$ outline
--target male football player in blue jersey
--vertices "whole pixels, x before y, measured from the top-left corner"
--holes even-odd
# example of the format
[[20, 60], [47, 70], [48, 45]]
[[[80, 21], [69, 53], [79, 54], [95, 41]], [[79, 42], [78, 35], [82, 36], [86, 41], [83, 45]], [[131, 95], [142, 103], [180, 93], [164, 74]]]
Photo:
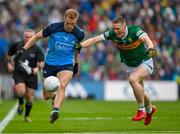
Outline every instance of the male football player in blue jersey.
[[59, 112], [65, 96], [65, 91], [66, 87], [72, 78], [78, 71], [79, 53], [77, 48], [76, 50], [76, 44], [84, 39], [84, 31], [79, 28], [76, 24], [77, 21], [79, 17], [79, 13], [76, 10], [72, 9], [67, 9], [64, 15], [64, 20], [65, 21], [52, 24], [43, 29], [32, 37], [25, 45], [21, 51], [21, 53], [25, 52], [28, 49], [40, 39], [47, 37], [49, 37], [48, 42], [47, 57], [46, 55], [45, 61], [44, 74], [44, 78], [48, 77], [49, 76], [57, 76], [61, 83], [59, 89], [58, 89], [56, 94], [51, 93], [43, 89], [43, 95], [45, 100], [54, 98], [53, 105], [53, 109], [50, 116], [50, 123], [52, 123], [59, 118]]

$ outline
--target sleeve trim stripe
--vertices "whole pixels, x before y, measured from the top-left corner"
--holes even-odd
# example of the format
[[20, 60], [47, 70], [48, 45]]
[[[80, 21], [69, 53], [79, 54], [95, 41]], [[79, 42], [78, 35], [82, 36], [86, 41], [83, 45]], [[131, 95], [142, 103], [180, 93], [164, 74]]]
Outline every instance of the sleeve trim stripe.
[[138, 38], [139, 38], [144, 35], [148, 33], [142, 32], [144, 33], [140, 34]]
[[106, 40], [105, 36], [103, 35], [105, 34], [101, 34], [103, 40]]

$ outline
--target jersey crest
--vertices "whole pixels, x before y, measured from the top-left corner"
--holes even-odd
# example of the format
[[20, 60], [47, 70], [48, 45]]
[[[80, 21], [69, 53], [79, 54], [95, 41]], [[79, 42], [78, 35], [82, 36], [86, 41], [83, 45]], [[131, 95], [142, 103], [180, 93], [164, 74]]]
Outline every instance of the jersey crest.
[[133, 40], [130, 38], [128, 38], [129, 43], [132, 43]]

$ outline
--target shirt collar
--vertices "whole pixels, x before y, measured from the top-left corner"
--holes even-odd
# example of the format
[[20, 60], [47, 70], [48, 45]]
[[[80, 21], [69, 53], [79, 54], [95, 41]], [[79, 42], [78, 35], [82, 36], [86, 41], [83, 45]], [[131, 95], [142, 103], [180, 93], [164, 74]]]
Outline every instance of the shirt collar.
[[126, 38], [128, 34], [128, 29], [126, 25], [126, 31], [125, 36], [120, 39], [125, 39]]

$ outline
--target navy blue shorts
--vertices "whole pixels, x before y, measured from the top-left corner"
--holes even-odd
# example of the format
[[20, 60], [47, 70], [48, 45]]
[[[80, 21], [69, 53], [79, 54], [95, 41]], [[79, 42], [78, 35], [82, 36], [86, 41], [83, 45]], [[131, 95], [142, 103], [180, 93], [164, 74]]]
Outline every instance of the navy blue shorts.
[[43, 74], [45, 78], [51, 76], [57, 76], [57, 73], [63, 71], [67, 70], [72, 71], [73, 71], [73, 64], [69, 64], [60, 66], [57, 66], [45, 64], [43, 71]]

